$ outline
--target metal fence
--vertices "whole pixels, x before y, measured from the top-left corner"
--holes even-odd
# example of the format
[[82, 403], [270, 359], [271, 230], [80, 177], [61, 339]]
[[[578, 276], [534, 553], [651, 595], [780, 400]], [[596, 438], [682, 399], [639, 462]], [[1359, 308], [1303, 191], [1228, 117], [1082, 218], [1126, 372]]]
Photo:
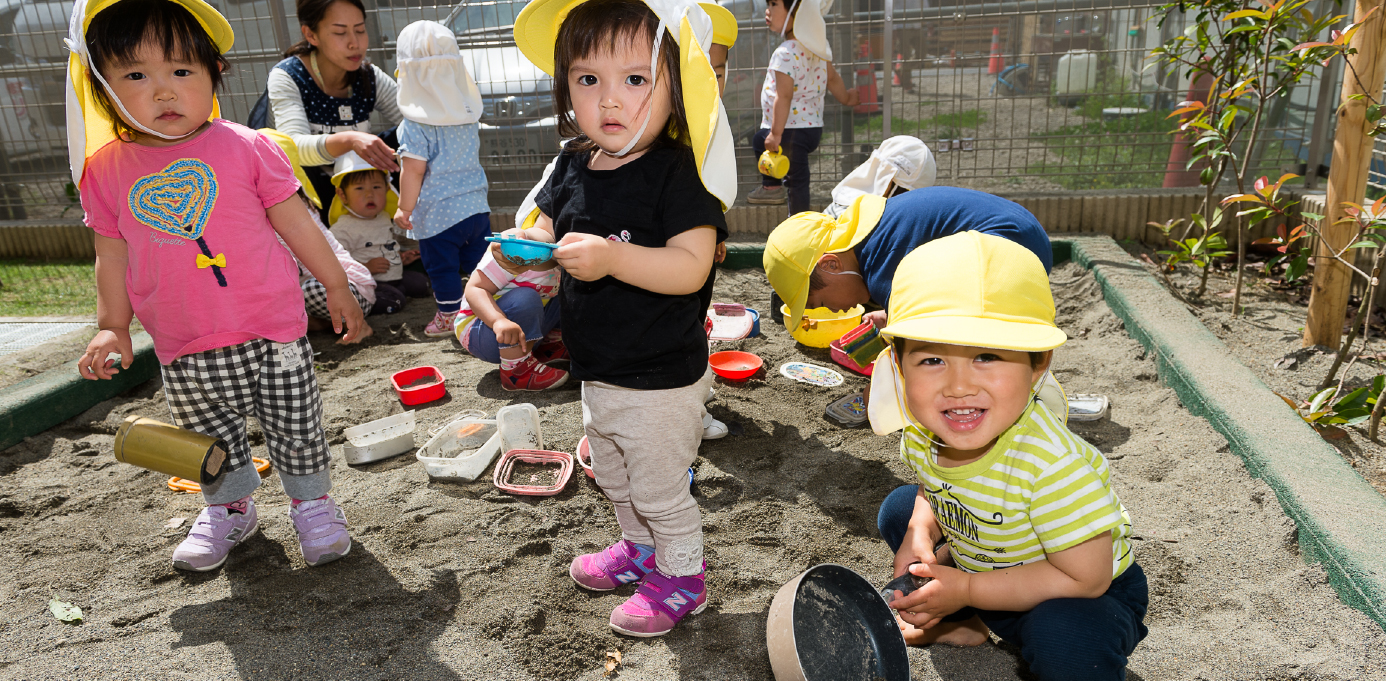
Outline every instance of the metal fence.
[[[1160, 29], [1151, 20], [1156, 3], [1133, 0], [1029, 0], [1018, 2], [934, 2], [930, 0], [836, 0], [828, 21], [838, 71], [862, 96], [863, 104], [847, 109], [828, 97], [823, 140], [812, 161], [814, 205], [826, 204], [831, 187], [887, 135], [910, 134], [925, 140], [937, 155], [939, 183], [1004, 193], [1159, 187], [1172, 140], [1167, 112], [1184, 97], [1188, 82], [1172, 70], [1143, 68], [1149, 50], [1184, 29], [1177, 20]], [[372, 61], [392, 73], [395, 61], [393, 37], [409, 22], [420, 19], [446, 20], [457, 35], [487, 104], [482, 123], [483, 164], [492, 186], [492, 206], [516, 206], [558, 147], [548, 80], [515, 49], [510, 28], [524, 1], [476, 0], [460, 6], [418, 4], [420, 0], [366, 0]], [[71, 3], [12, 0], [0, 12], [0, 220], [75, 219], [81, 214], [66, 172], [63, 83], [66, 54], [61, 44]], [[234, 67], [221, 98], [224, 117], [244, 122], [281, 51], [300, 36], [291, 0], [217, 0], [236, 32], [236, 44], [228, 56]], [[740, 20], [742, 34], [730, 55], [726, 104], [736, 136], [741, 198], [759, 183], [749, 139], [761, 123], [760, 94], [769, 57], [780, 38], [765, 30], [763, 0], [721, 0]], [[1331, 115], [1314, 128], [1314, 112], [1336, 104], [1336, 97], [1320, 97], [1319, 78], [1301, 84], [1271, 112], [1268, 143], [1253, 151], [1262, 169], [1316, 170], [1310, 156], [1326, 154]], [[1336, 95], [1339, 86], [1330, 76], [1328, 94]]]

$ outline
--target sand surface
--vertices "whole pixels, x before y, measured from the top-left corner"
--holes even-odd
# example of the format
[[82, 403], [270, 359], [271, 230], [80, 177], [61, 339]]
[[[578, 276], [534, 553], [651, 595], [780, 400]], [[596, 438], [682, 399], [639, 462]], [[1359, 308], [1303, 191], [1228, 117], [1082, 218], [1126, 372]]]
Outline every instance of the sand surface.
[[[613, 514], [599, 490], [580, 473], [554, 498], [516, 498], [497, 492], [487, 476], [474, 483], [431, 482], [411, 454], [367, 466], [348, 468], [337, 451], [344, 428], [401, 411], [388, 384], [389, 372], [418, 365], [436, 365], [447, 378], [449, 398], [417, 410], [420, 446], [428, 428], [467, 408], [488, 411], [526, 400], [540, 408], [547, 447], [572, 452], [581, 434], [578, 390], [528, 394], [505, 393], [494, 367], [461, 354], [451, 339], [426, 339], [421, 332], [432, 313], [426, 301], [414, 301], [403, 314], [371, 319], [378, 334], [361, 348], [337, 348], [329, 336], [313, 335], [334, 455], [334, 496], [346, 511], [356, 543], [349, 557], [329, 566], [308, 569], [298, 552], [285, 498], [273, 477], [257, 494], [262, 532], [236, 549], [223, 569], [198, 576], [172, 570], [168, 558], [200, 508], [200, 497], [169, 492], [162, 476], [113, 461], [110, 441], [128, 413], [169, 419], [158, 381], [0, 453], [0, 671], [0, 678], [316, 679], [598, 679], [608, 650], [623, 652], [622, 679], [770, 679], [764, 624], [772, 597], [782, 584], [817, 562], [839, 562], [881, 585], [890, 578], [890, 554], [874, 529], [877, 507], [891, 489], [911, 480], [894, 439], [840, 428], [823, 418], [825, 404], [867, 384], [859, 377], [831, 390], [789, 382], [776, 371], [787, 360], [828, 363], [827, 352], [799, 347], [766, 316], [760, 337], [723, 345], [760, 354], [769, 371], [740, 385], [718, 384], [712, 414], [731, 425], [732, 436], [702, 446], [695, 493], [704, 515], [711, 601], [708, 609], [662, 639], [636, 640], [611, 634], [606, 617], [629, 593], [591, 594], [575, 588], [565, 572], [573, 555], [598, 549], [618, 537]], [[1156, 382], [1153, 364], [1102, 302], [1092, 277], [1071, 264], [1054, 273], [1062, 326], [1073, 339], [1057, 353], [1056, 372], [1070, 392], [1107, 394], [1113, 403], [1110, 419], [1074, 428], [1112, 458], [1113, 479], [1134, 520], [1137, 557], [1151, 580], [1150, 634], [1131, 659], [1131, 679], [1386, 679], [1386, 636], [1366, 616], [1341, 604], [1319, 569], [1300, 560], [1293, 528], [1264, 484], [1250, 478], [1220, 436]], [[910, 654], [915, 678], [973, 680], [1027, 678], [1013, 648], [991, 644], [972, 649], [914, 649]], [[765, 310], [769, 291], [759, 271], [722, 272], [716, 296]], [[64, 625], [47, 612], [53, 596], [84, 608], [84, 624]]]

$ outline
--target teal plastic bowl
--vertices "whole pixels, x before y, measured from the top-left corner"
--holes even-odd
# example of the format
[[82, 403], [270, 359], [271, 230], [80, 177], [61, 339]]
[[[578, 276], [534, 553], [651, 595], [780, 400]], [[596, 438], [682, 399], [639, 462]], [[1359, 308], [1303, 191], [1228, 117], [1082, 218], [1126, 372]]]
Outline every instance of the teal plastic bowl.
[[522, 266], [533, 266], [547, 262], [553, 258], [553, 252], [558, 246], [557, 244], [542, 242], [519, 238], [509, 235], [486, 237], [486, 241], [500, 244], [502, 254], [511, 261]]

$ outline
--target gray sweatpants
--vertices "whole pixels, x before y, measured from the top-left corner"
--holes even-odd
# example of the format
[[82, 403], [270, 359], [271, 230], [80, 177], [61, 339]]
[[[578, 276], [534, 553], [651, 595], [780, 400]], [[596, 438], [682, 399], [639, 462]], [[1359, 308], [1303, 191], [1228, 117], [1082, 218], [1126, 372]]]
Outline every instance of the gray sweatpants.
[[632, 390], [589, 380], [582, 385], [583, 423], [589, 443], [596, 482], [612, 502], [625, 540], [655, 547], [657, 568], [673, 577], [698, 574], [702, 569], [703, 543], [700, 513], [689, 489], [687, 469], [695, 460], [703, 429], [703, 402], [713, 378], [710, 369], [698, 382], [687, 387], [665, 390]]

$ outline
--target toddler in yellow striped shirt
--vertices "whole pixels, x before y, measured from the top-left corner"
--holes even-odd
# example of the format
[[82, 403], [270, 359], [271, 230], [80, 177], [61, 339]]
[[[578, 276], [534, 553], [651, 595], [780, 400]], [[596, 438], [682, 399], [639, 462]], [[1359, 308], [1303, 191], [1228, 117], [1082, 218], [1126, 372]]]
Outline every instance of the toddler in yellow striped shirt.
[[[895, 554], [895, 576], [909, 572], [930, 582], [890, 603], [910, 644], [978, 645], [987, 641], [989, 630], [1019, 648], [1033, 673], [1044, 680], [1124, 679], [1127, 658], [1147, 632], [1143, 622], [1148, 603], [1147, 579], [1131, 553], [1129, 516], [1111, 485], [1107, 463], [1101, 452], [1066, 429], [1065, 414], [1055, 415], [1036, 399], [1034, 390], [1066, 336], [1054, 325], [1055, 310], [1043, 264], [1032, 252], [1006, 239], [967, 231], [923, 245], [902, 260], [893, 281], [888, 326], [880, 333], [891, 341], [873, 373], [869, 411], [873, 429], [883, 435], [903, 429], [901, 455], [918, 476], [919, 484], [899, 487], [882, 504], [877, 525]], [[940, 564], [938, 553], [946, 540], [950, 566]]]

